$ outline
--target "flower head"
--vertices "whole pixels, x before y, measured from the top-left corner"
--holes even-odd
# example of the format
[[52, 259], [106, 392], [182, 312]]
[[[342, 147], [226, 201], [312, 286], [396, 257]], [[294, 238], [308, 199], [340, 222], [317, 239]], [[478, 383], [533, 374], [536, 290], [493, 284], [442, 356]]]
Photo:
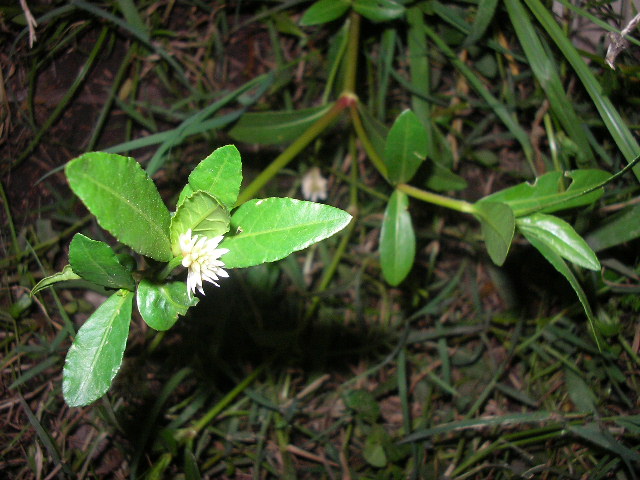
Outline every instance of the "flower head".
[[182, 265], [188, 269], [187, 286], [188, 292], [191, 297], [195, 293], [196, 289], [204, 295], [202, 286], [204, 281], [210, 282], [219, 287], [217, 280], [221, 277], [225, 278], [229, 276], [227, 272], [223, 270], [224, 264], [219, 258], [230, 251], [225, 248], [217, 248], [223, 237], [222, 235], [212, 238], [199, 235], [192, 235], [192, 230], [190, 229], [185, 233], [178, 237], [183, 258]]

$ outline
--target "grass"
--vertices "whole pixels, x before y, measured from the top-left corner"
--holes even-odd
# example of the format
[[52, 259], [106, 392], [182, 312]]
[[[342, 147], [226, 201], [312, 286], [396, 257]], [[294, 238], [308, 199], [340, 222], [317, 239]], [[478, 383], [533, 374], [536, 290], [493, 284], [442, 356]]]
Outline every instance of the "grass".
[[[32, 49], [18, 8], [0, 7], [1, 62], [0, 169], [2, 173], [0, 331], [2, 386], [0, 444], [0, 469], [9, 478], [456, 478], [635, 479], [638, 466], [640, 335], [638, 328], [637, 180], [629, 175], [615, 181], [597, 204], [564, 217], [598, 246], [603, 272], [574, 271], [588, 295], [607, 344], [599, 351], [590, 335], [584, 313], [570, 287], [523, 239], [517, 239], [503, 268], [495, 267], [486, 256], [476, 223], [460, 214], [422, 202], [409, 204], [419, 249], [411, 274], [397, 288], [387, 285], [380, 274], [378, 239], [389, 188], [380, 174], [379, 143], [396, 116], [409, 105], [428, 126], [429, 158], [453, 173], [435, 185], [425, 166], [413, 183], [468, 202], [548, 170], [598, 167], [615, 174], [639, 153], [632, 131], [638, 126], [635, 59], [623, 53], [614, 72], [604, 65], [604, 51], [578, 52], [566, 38], [571, 18], [551, 18], [547, 6], [530, 2], [411, 3], [404, 18], [376, 24], [355, 14], [324, 25], [303, 28], [297, 23], [310, 2], [231, 2], [211, 8], [199, 2], [28, 2], [38, 24]], [[67, 284], [31, 297], [28, 293], [38, 280], [63, 268], [70, 239], [79, 230], [97, 239], [112, 241], [72, 197], [61, 170], [66, 161], [92, 148], [133, 155], [144, 164], [171, 205], [191, 168], [214, 147], [235, 142], [242, 153], [245, 172], [245, 196], [299, 196], [302, 173], [316, 164], [330, 180], [328, 203], [353, 212], [358, 220], [337, 236], [275, 264], [234, 271], [221, 289], [210, 289], [197, 308], [167, 333], [154, 332], [134, 316], [124, 363], [109, 394], [87, 408], [67, 408], [61, 394], [62, 366], [73, 335], [104, 296], [82, 284]], [[286, 142], [254, 144], [234, 140], [232, 128], [256, 119], [246, 112], [295, 111], [334, 104], [336, 114], [319, 125], [292, 114]], [[605, 21], [610, 17], [594, 6], [588, 14]]]

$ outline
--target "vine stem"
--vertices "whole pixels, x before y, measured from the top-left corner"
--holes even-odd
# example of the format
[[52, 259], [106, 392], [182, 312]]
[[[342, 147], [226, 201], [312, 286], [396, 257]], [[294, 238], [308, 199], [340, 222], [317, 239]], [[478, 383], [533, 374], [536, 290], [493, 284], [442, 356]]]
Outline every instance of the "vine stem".
[[473, 204], [465, 201], [451, 198], [420, 189], [407, 184], [399, 184], [396, 188], [411, 197], [433, 204], [457, 211], [470, 214], [475, 214], [476, 210]]

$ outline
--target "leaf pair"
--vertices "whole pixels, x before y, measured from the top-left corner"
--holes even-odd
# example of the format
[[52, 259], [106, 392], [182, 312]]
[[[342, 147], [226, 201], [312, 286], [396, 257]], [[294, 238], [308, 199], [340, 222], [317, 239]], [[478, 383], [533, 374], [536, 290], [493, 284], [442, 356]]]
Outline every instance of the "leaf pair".
[[308, 26], [328, 23], [341, 17], [351, 8], [357, 13], [370, 20], [376, 22], [381, 22], [393, 20], [399, 18], [403, 15], [405, 10], [403, 6], [400, 2], [393, 0], [318, 0], [307, 10], [300, 21], [301, 25]]

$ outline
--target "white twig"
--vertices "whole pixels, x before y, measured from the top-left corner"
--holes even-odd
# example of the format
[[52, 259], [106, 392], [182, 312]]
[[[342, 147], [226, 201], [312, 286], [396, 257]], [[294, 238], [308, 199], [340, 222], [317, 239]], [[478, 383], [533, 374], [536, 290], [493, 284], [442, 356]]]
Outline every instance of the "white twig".
[[27, 0], [20, 0], [20, 4], [26, 19], [27, 25], [29, 32], [29, 45], [31, 49], [36, 39], [36, 33], [35, 28], [37, 27], [37, 23], [35, 19], [31, 13], [26, 1]]

